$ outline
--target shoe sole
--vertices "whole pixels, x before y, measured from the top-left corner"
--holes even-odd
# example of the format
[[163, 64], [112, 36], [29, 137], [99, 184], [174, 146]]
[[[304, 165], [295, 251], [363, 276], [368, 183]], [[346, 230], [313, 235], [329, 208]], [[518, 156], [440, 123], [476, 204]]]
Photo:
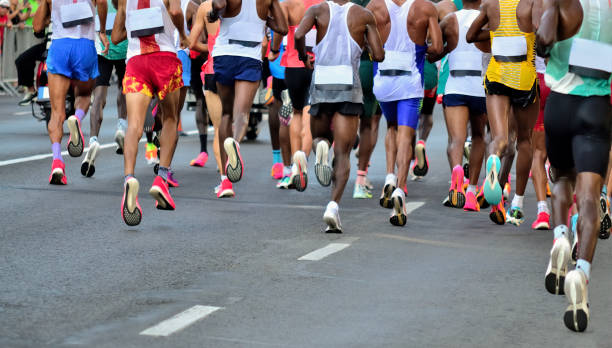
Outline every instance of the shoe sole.
[[564, 295], [564, 289], [565, 277], [567, 273], [567, 266], [569, 261], [570, 255], [565, 252], [562, 248], [554, 249], [550, 257], [551, 264], [551, 268], [550, 272], [545, 277], [545, 286], [548, 292], [552, 294], [559, 295]]
[[465, 204], [466, 200], [465, 194], [455, 189], [449, 191], [449, 200], [452, 207], [459, 208], [463, 208]]
[[153, 188], [152, 186], [149, 192], [152, 197], [156, 200], [157, 204], [156, 203], [156, 208], [160, 210], [173, 210], [175, 209], [170, 203], [163, 193], [160, 188], [154, 186]]
[[583, 296], [580, 284], [573, 283], [569, 285], [569, 289], [567, 297], [570, 304], [566, 310], [564, 316], [564, 322], [567, 328], [576, 332], [581, 332], [585, 331], [588, 325], [589, 318], [587, 312], [583, 309], [589, 305], [583, 304]]
[[340, 226], [338, 226], [338, 222], [336, 220], [333, 216], [324, 216], [324, 221], [327, 225], [327, 230], [326, 228], [325, 233], [334, 233], [338, 234], [342, 233], [342, 230]]
[[422, 177], [426, 175], [428, 171], [428, 166], [426, 158], [425, 147], [421, 144], [417, 144], [415, 147], [415, 151], [417, 160], [417, 164], [414, 168], [413, 171], [414, 175], [418, 177]]
[[219, 193], [218, 198], [229, 198], [234, 197], [235, 193], [234, 192], [229, 190], [224, 190], [220, 195]]
[[599, 239], [608, 239], [610, 236], [610, 228], [612, 228], [612, 220], [608, 211], [607, 203], [604, 199], [600, 199], [600, 205], [603, 216], [603, 218], [601, 219], [599, 235]]
[[501, 211], [497, 210], [498, 211], [490, 212], [489, 216], [491, 221], [499, 225], [504, 225], [506, 221], [504, 215], [505, 214]]
[[121, 133], [119, 132], [115, 134], [115, 138], [114, 139], [117, 145], [116, 154], [122, 155], [123, 154], [124, 142], [125, 137], [124, 133]]
[[64, 179], [64, 174], [62, 170], [58, 168], [55, 168], [57, 169], [53, 170], [50, 182], [50, 184], [55, 185], [65, 185], [62, 181], [63, 177]]
[[549, 223], [544, 222], [540, 222], [542, 223], [537, 224], [534, 226], [533, 227], [534, 230], [550, 230], [550, 226]]
[[[70, 135], [70, 140], [68, 143], [67, 149], [70, 156], [75, 157], [80, 157], [83, 151], [83, 140], [81, 132], [79, 128], [78, 121], [76, 117], [72, 116], [67, 119], [67, 125], [69, 129]], [[77, 143], [74, 142], [76, 138]]]
[[491, 163], [492, 159], [491, 157], [487, 162], [487, 170], [486, 179], [484, 185], [484, 196], [487, 201], [490, 205], [497, 205], [501, 201], [503, 192], [497, 178], [498, 174], [497, 172], [499, 169], [496, 160], [495, 166]]
[[307, 187], [308, 179], [306, 169], [307, 164], [303, 156], [295, 156], [297, 166], [299, 175], [294, 176], [292, 182], [295, 188], [299, 192], [304, 192]]
[[[138, 207], [137, 200], [137, 196], [139, 189], [139, 184], [137, 180], [133, 180], [126, 183], [126, 194], [124, 194], [124, 200], [123, 204], [122, 217], [125, 223], [130, 226], [136, 226], [141, 222], [142, 218], [142, 212]], [[133, 210], [131, 213], [128, 206], [133, 205]]]
[[380, 199], [380, 205], [384, 208], [390, 209], [393, 208], [393, 203], [391, 199], [391, 197], [392, 193], [395, 189], [394, 185], [386, 184], [383, 188], [383, 195]]
[[227, 138], [224, 144], [224, 148], [228, 157], [228, 162], [226, 166], [226, 174], [231, 183], [235, 183], [241, 180], [243, 173], [243, 167], [241, 157], [237, 145], [235, 141], [227, 141]]
[[94, 175], [95, 171], [95, 159], [96, 159], [99, 148], [99, 146], [91, 147], [90, 145], [90, 149], [86, 155], [85, 159], [82, 164], [81, 167], [81, 174], [86, 177], [91, 177]]
[[328, 163], [329, 148], [326, 142], [321, 141], [318, 145], [317, 143], [316, 152], [315, 175], [320, 184], [325, 187], [329, 186], [331, 184], [332, 174], [332, 169]]
[[403, 204], [400, 198], [396, 196], [397, 197], [392, 197], [394, 213], [390, 218], [390, 223], [395, 226], [405, 226], [407, 218], [405, 213], [404, 215]]

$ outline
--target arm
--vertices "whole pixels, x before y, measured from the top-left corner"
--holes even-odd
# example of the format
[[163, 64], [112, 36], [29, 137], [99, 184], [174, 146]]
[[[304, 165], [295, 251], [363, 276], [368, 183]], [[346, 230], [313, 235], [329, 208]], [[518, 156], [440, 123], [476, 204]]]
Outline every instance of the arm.
[[196, 14], [190, 34], [189, 39], [190, 43], [189, 48], [190, 50], [194, 50], [201, 53], [208, 53], [208, 46], [202, 43], [199, 39], [201, 34], [206, 30], [205, 26], [206, 16], [208, 11], [208, 7], [204, 4], [200, 5]]
[[[285, 35], [282, 35], [276, 32], [274, 32], [273, 39], [271, 45], [270, 53], [268, 58], [270, 61], [274, 61], [278, 58], [281, 44], [283, 39]], [[283, 16], [287, 22], [288, 24], [288, 11], [287, 7], [286, 2], [282, 2], [284, 3], [280, 3], [281, 8], [283, 12]]]
[[429, 53], [428, 51], [427, 57], [428, 61], [432, 63], [437, 61], [441, 59], [449, 53], [456, 48], [458, 40], [458, 32], [456, 22], [456, 17], [452, 12], [444, 18], [440, 24], [440, 29], [442, 33], [443, 40], [446, 44], [443, 49], [439, 54]]
[[212, 7], [208, 14], [208, 19], [210, 23], [217, 21], [225, 12], [227, 5], [227, 0], [212, 0]]
[[189, 40], [185, 34], [184, 21], [184, 16], [182, 11], [181, 6], [180, 0], [168, 0], [169, 4], [168, 13], [171, 19], [179, 34], [180, 41], [182, 47], [189, 47]]
[[583, 9], [578, 0], [542, 0], [542, 7], [543, 14], [541, 18], [539, 27], [536, 33], [537, 45], [538, 54], [545, 57], [549, 54], [555, 42], [565, 40], [573, 36], [577, 33], [581, 26], [583, 18]]
[[104, 50], [100, 53], [103, 55], [107, 54], [109, 49], [109, 43], [108, 38], [105, 31], [106, 25], [108, 6], [107, 0], [96, 0], [94, 5], [96, 5], [100, 23], [100, 27], [101, 29], [99, 35], [101, 41], [104, 46]]
[[272, 0], [271, 2], [269, 14], [270, 13], [267, 19], [266, 23], [269, 28], [282, 36], [287, 35], [288, 29], [287, 19], [282, 9], [278, 0]]
[[31, 6], [29, 2], [25, 2], [28, 0], [24, 0], [23, 7], [22, 9], [26, 9], [26, 12], [22, 12], [22, 10], [19, 15], [21, 21], [24, 21], [32, 17], [31, 10]]
[[311, 7], [306, 11], [304, 16], [297, 29], [296, 29], [294, 37], [296, 50], [298, 50], [299, 58], [309, 69], [313, 68], [311, 59], [306, 51], [305, 40], [305, 36], [310, 29], [315, 25], [316, 20], [316, 16], [320, 5], [316, 5]]
[[126, 0], [118, 0], [117, 12], [113, 28], [111, 35], [111, 41], [116, 45], [123, 41], [123, 40], [127, 39], [127, 31], [125, 26], [126, 22]]
[[428, 31], [431, 42], [427, 49], [427, 54], [432, 54], [436, 55], [442, 53], [443, 49], [444, 49], [442, 35], [438, 20], [438, 13], [434, 5], [430, 2], [425, 2], [425, 12], [428, 18]]
[[487, 14], [487, 11], [484, 4], [480, 7], [480, 14], [476, 18], [468, 30], [466, 36], [466, 40], [468, 43], [472, 43], [486, 41], [490, 40], [490, 34], [489, 30], [483, 30], [484, 27], [489, 21]]
[[50, 18], [49, 0], [42, 0], [40, 5], [35, 14], [33, 21], [33, 28], [34, 32], [41, 32], [45, 30], [46, 24]]
[[385, 59], [385, 54], [375, 18], [372, 12], [366, 9], [366, 28], [365, 37], [369, 52], [373, 60], [377, 62], [381, 62]]

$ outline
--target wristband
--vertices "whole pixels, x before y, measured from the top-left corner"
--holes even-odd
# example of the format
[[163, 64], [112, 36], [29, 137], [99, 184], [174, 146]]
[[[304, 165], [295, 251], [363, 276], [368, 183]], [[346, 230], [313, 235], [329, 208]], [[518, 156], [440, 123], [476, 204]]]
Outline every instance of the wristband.
[[274, 53], [275, 54], [281, 53], [280, 52], [280, 50], [275, 50], [271, 48], [270, 47], [270, 52]]

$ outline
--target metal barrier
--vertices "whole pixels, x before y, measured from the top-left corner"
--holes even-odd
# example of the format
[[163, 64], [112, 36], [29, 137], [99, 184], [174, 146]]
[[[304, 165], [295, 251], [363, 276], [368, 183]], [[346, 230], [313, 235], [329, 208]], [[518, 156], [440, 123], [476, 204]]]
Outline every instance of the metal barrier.
[[0, 56], [0, 88], [6, 93], [16, 96], [18, 95], [17, 91], [13, 85], [17, 80], [17, 70], [15, 64], [15, 59], [23, 52], [29, 48], [41, 42], [41, 39], [36, 38], [34, 35], [31, 27], [27, 27], [23, 29], [15, 28], [4, 28], [4, 40], [2, 44], [2, 52]]

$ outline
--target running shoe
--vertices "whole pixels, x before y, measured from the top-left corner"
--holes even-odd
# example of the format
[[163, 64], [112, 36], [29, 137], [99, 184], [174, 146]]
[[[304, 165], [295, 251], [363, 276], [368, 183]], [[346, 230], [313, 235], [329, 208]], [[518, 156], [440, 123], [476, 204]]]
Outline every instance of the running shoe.
[[550, 257], [545, 277], [545, 286], [548, 292], [555, 295], [564, 294], [564, 285], [565, 277], [568, 271], [568, 265], [571, 255], [570, 245], [567, 237], [563, 236], [554, 240], [550, 253]]
[[240, 181], [243, 175], [243, 161], [239, 149], [240, 147], [237, 141], [230, 137], [225, 139], [223, 146], [227, 154], [227, 162], [225, 166], [227, 178], [233, 183]]
[[537, 230], [550, 230], [550, 216], [548, 213], [544, 212], [540, 212], [539, 214], [538, 212], [537, 219], [533, 222], [532, 227], [532, 229]]
[[305, 153], [302, 151], [297, 151], [293, 156], [292, 176], [292, 183], [297, 191], [302, 192], [307, 188], [308, 181], [307, 170], [307, 161]]
[[170, 170], [168, 172], [167, 178], [167, 182], [169, 187], [178, 187], [180, 186], [178, 182], [173, 176], [174, 172]]
[[390, 209], [393, 207], [393, 203], [391, 199], [392, 194], [396, 188], [397, 182], [397, 177], [393, 174], [387, 174], [379, 202], [382, 207]]
[[365, 180], [365, 186], [368, 190], [372, 191], [374, 188], [373, 184], [372, 183], [368, 177], [366, 175]]
[[276, 186], [277, 188], [282, 189], [290, 189], [292, 185], [291, 184], [291, 178], [288, 176], [286, 176], [279, 180]]
[[353, 198], [356, 199], [368, 199], [372, 198], [372, 194], [370, 190], [369, 191], [365, 185], [363, 185], [355, 183], [353, 194]]
[[462, 168], [463, 168], [464, 177], [467, 178], [469, 178], [469, 163], [467, 162], [465, 163], [464, 163]]
[[283, 163], [274, 163], [272, 167], [271, 168], [271, 174], [270, 174], [274, 179], [279, 180], [283, 178], [283, 173], [284, 167]]
[[22, 100], [17, 104], [20, 106], [25, 106], [29, 105], [36, 99], [37, 95], [35, 92], [26, 92]]
[[205, 152], [200, 152], [196, 158], [190, 161], [190, 166], [199, 167], [204, 167], [208, 159], [208, 154]]
[[418, 177], [422, 177], [426, 175], [428, 171], [428, 159], [426, 155], [425, 146], [425, 142], [421, 140], [417, 142], [415, 147], [416, 159], [416, 164], [413, 170], [414, 175]]
[[504, 200], [502, 199], [497, 205], [493, 205], [489, 215], [490, 219], [495, 223], [499, 225], [504, 225], [506, 221], [506, 214], [504, 206]]
[[466, 211], [473, 211], [478, 212], [480, 211], [480, 207], [476, 198], [476, 195], [472, 192], [467, 192], [466, 195], [466, 199], [465, 203], [463, 207], [465, 212]]
[[222, 180], [216, 193], [217, 194], [217, 198], [221, 198], [234, 197], [235, 195], [231, 181], [230, 182], [227, 178], [223, 180]]
[[159, 163], [159, 161], [157, 151], [157, 147], [152, 143], [147, 143], [146, 146], [145, 158], [149, 166], [152, 166]]
[[446, 195], [445, 196], [445, 197], [442, 202], [443, 206], [448, 207], [452, 207], [452, 205], [449, 198], [448, 194]]
[[328, 204], [324, 213], [323, 219], [327, 226], [325, 232], [326, 233], [342, 233], [342, 228], [338, 210], [338, 205], [333, 201]]
[[486, 163], [486, 176], [484, 184], [484, 195], [488, 203], [492, 205], [497, 205], [501, 202], [503, 197], [502, 190], [499, 183], [498, 178], [498, 174], [501, 164], [499, 157], [495, 155], [490, 155]]
[[567, 328], [573, 331], [582, 332], [588, 327], [589, 318], [588, 281], [583, 271], [579, 269], [575, 269], [568, 273], [565, 279], [564, 290], [569, 303], [564, 315], [564, 322]]
[[159, 175], [154, 178], [153, 184], [149, 192], [150, 194], [156, 201], [155, 205], [157, 209], [164, 210], [175, 210], [175, 204], [170, 194], [169, 188], [167, 182]]
[[485, 185], [481, 186], [479, 191], [477, 195], [477, 200], [480, 207], [480, 208], [485, 209], [489, 207], [490, 205], [486, 200], [484, 196], [484, 186]]
[[390, 223], [395, 226], [403, 226], [406, 224], [407, 216], [405, 204], [405, 195], [403, 189], [396, 188], [393, 192], [391, 196], [391, 200], [393, 204], [393, 209], [391, 213], [390, 219]]
[[600, 198], [600, 226], [599, 239], [608, 239], [610, 236], [610, 229], [612, 226], [612, 221], [610, 215], [609, 204], [606, 193], [601, 193]]
[[546, 195], [547, 197], [551, 197], [552, 195], [550, 188], [550, 186], [548, 182], [547, 181], [546, 187], [547, 191]]
[[470, 140], [466, 140], [466, 141], [464, 144], [464, 149], [463, 147], [464, 152], [463, 152], [465, 160], [469, 161], [471, 150], [472, 143], [470, 138]]
[[125, 130], [119, 127], [118, 127], [116, 131], [114, 136], [114, 140], [116, 144], [116, 154], [120, 154], [119, 155], [123, 154], [125, 135]]
[[511, 207], [509, 211], [507, 213], [506, 218], [507, 222], [511, 224], [516, 226], [520, 226], [525, 220], [524, 214], [521, 207]]
[[142, 217], [142, 211], [138, 201], [139, 182], [136, 178], [130, 177], [124, 184], [124, 192], [121, 205], [122, 217], [124, 221], [127, 225], [132, 226], [138, 225], [141, 221]]
[[280, 109], [279, 112], [279, 118], [281, 125], [286, 126], [288, 126], [291, 120], [293, 111], [293, 108], [291, 104], [283, 104]]
[[81, 123], [77, 117], [73, 115], [68, 118], [66, 122], [69, 129], [70, 135], [67, 146], [68, 152], [72, 157], [78, 157], [82, 154], [84, 147], [84, 138], [83, 134], [81, 130]]
[[316, 147], [315, 156], [316, 154], [315, 173], [317, 179], [321, 185], [326, 187], [330, 185], [332, 180], [332, 168], [329, 164], [329, 144], [325, 141], [319, 141]]
[[81, 168], [81, 173], [83, 176], [90, 177], [94, 175], [95, 171], [95, 162], [98, 152], [100, 148], [100, 144], [96, 141], [90, 143], [89, 149], [82, 163]]
[[67, 181], [65, 173], [65, 165], [63, 161], [59, 159], [54, 159], [52, 163], [52, 166], [51, 173], [49, 177], [49, 184], [56, 185], [66, 185]]
[[466, 201], [465, 193], [464, 188], [464, 176], [463, 169], [459, 166], [455, 166], [452, 171], [451, 184], [448, 195], [451, 205], [456, 208], [463, 208]]
[[508, 202], [510, 198], [511, 190], [511, 185], [509, 181], [504, 185], [504, 188], [503, 193], [504, 199], [507, 203]]

